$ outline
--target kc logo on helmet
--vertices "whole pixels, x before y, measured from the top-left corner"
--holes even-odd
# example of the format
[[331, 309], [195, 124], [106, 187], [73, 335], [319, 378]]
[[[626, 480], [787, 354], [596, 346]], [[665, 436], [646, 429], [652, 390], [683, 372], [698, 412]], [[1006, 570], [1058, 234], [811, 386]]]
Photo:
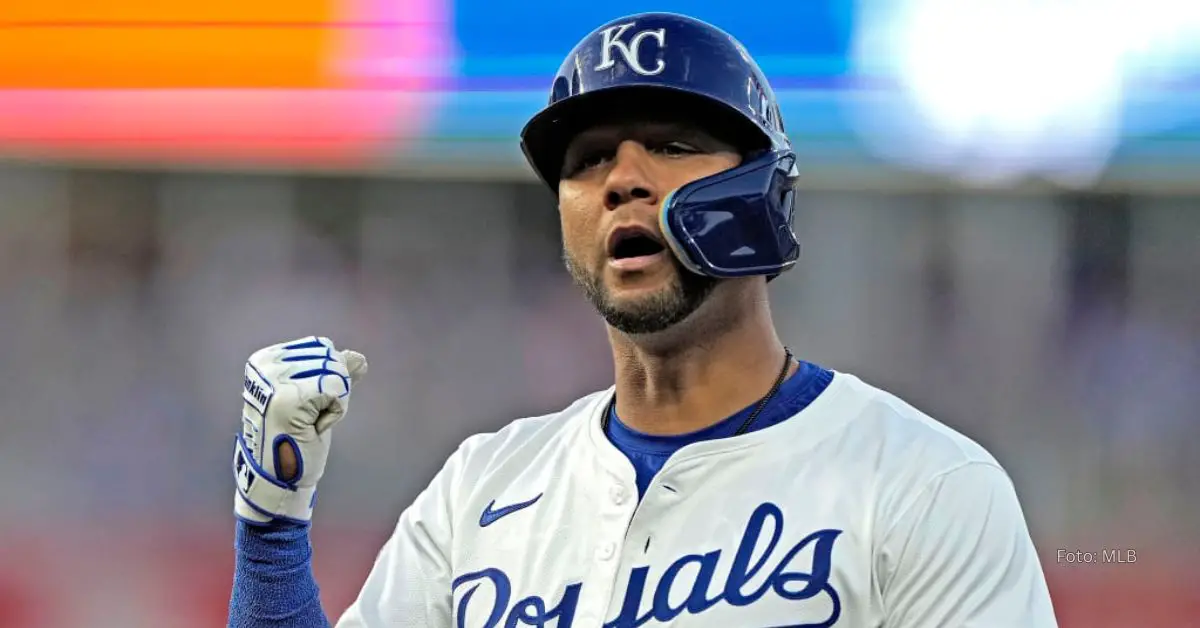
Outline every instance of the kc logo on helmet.
[[629, 22], [604, 29], [601, 33], [601, 61], [593, 70], [598, 71], [610, 69], [616, 64], [612, 54], [615, 49], [624, 60], [625, 64], [636, 73], [643, 76], [652, 76], [661, 73], [665, 68], [665, 61], [660, 58], [656, 60], [656, 66], [652, 69], [644, 68], [639, 61], [640, 47], [647, 38], [655, 39], [660, 50], [665, 47], [665, 32], [664, 28], [643, 30], [636, 33], [626, 42], [623, 37], [636, 23]]

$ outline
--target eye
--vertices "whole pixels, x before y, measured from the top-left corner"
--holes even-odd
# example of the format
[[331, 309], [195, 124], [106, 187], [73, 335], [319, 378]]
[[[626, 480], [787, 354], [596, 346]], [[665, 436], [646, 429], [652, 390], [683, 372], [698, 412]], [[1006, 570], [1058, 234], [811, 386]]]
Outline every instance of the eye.
[[568, 178], [579, 175], [585, 171], [600, 166], [606, 161], [611, 158], [611, 151], [599, 150], [585, 153], [584, 153], [570, 160], [564, 167], [564, 176]]
[[697, 154], [701, 152], [699, 149], [685, 142], [679, 141], [673, 141], [656, 144], [651, 147], [653, 151], [667, 156], [674, 157]]

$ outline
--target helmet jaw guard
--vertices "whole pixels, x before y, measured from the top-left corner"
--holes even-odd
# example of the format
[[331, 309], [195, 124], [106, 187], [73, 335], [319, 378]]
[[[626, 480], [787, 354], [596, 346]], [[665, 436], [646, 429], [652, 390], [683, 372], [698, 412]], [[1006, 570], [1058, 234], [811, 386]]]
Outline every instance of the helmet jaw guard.
[[760, 275], [775, 276], [791, 267], [798, 261], [800, 246], [791, 226], [794, 210], [794, 184], [798, 176], [795, 156], [789, 151], [771, 151], [734, 168], [690, 183], [669, 194], [663, 201], [659, 216], [660, 226], [670, 248], [683, 266], [693, 273], [718, 278], [730, 278]]
[[660, 215], [661, 228], [672, 252], [690, 272], [720, 278], [766, 275], [769, 280], [795, 265], [800, 247], [791, 227], [795, 204], [796, 157], [784, 129], [775, 96], [762, 72], [740, 43], [718, 28], [690, 17], [668, 13], [644, 13], [615, 20], [598, 28], [578, 43], [556, 73], [547, 107], [532, 118], [521, 132], [521, 150], [539, 177], [556, 194], [566, 148], [574, 134], [614, 112], [679, 111], [681, 106], [738, 137], [758, 140], [741, 165], [683, 186], [663, 199]]

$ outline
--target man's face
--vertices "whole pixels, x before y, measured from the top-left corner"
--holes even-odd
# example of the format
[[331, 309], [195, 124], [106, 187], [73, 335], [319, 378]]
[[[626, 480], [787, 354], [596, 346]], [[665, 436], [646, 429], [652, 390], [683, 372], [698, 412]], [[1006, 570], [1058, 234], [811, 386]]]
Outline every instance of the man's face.
[[599, 126], [579, 134], [569, 146], [558, 191], [563, 237], [564, 259], [569, 272], [611, 327], [628, 334], [644, 334], [662, 331], [687, 318], [705, 302], [718, 281], [688, 272], [668, 250], [658, 220], [661, 202], [668, 193], [686, 184], [736, 166], [741, 160], [735, 149], [690, 125], [641, 123]]

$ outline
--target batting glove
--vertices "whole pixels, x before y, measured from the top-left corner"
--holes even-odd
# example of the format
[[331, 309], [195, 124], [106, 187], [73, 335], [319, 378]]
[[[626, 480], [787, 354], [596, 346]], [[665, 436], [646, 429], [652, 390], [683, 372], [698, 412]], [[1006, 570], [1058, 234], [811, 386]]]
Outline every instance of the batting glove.
[[[237, 487], [234, 510], [237, 517], [251, 523], [262, 524], [277, 520], [300, 522], [310, 522], [316, 500], [317, 484], [324, 472], [330, 448], [331, 430], [346, 414], [353, 384], [368, 370], [365, 356], [353, 351], [339, 351], [328, 338], [314, 336], [268, 347], [255, 352], [246, 363], [243, 395], [242, 430], [235, 442], [233, 468]], [[288, 443], [296, 454], [296, 472], [286, 480], [280, 467], [279, 450]]]

